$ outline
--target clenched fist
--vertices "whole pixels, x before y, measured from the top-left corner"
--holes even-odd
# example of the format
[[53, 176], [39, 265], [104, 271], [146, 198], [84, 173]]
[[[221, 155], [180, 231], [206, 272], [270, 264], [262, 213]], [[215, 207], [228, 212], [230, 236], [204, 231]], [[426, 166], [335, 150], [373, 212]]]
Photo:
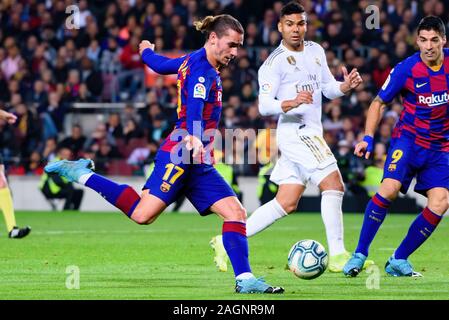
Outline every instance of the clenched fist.
[[155, 45], [151, 43], [151, 42], [147, 40], [144, 40], [140, 42], [139, 47], [139, 54], [142, 55], [143, 51], [148, 48], [149, 48], [154, 51]]

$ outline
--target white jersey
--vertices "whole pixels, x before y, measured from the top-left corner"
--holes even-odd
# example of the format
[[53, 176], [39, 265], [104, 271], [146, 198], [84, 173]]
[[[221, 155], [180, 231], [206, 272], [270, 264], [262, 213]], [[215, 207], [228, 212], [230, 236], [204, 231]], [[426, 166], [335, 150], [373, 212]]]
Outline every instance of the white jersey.
[[[304, 51], [298, 52], [289, 50], [282, 43], [271, 54], [263, 64], [258, 71], [259, 88], [259, 110], [262, 115], [280, 115], [278, 122], [278, 141], [282, 143], [282, 136], [291, 134], [291, 129], [301, 128], [301, 134], [323, 136], [323, 129], [321, 121], [322, 109], [322, 94], [331, 99], [343, 96], [340, 87], [341, 82], [337, 82], [328, 67], [324, 49], [317, 43], [310, 41], [304, 41]], [[300, 91], [313, 91], [313, 104], [303, 104], [285, 113], [281, 108], [282, 101], [294, 99]]]
[[[336, 81], [328, 67], [324, 49], [315, 42], [305, 41], [303, 52], [289, 51], [282, 43], [271, 54], [260, 68], [258, 73], [259, 83], [259, 110], [262, 115], [279, 115], [277, 131], [277, 138], [278, 146], [281, 152], [281, 157], [275, 167], [271, 176], [271, 180], [278, 184], [289, 183], [300, 183], [305, 185], [309, 181], [313, 181], [316, 185], [332, 171], [337, 170], [335, 158], [323, 138], [323, 129], [321, 121], [322, 109], [322, 93], [330, 100], [344, 95], [340, 89], [341, 82]], [[313, 92], [313, 104], [303, 104], [285, 113], [281, 107], [282, 101], [294, 99], [300, 91], [308, 91]]]

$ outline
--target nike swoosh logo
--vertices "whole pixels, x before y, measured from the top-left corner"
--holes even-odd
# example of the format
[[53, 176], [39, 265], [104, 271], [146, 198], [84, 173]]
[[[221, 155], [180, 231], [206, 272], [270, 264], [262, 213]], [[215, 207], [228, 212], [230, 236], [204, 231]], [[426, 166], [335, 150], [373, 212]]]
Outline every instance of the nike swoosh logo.
[[372, 209], [372, 213], [378, 215], [382, 215], [382, 213], [379, 213], [373, 210]]
[[416, 84], [416, 88], [419, 88], [427, 84], [427, 82], [419, 84]]

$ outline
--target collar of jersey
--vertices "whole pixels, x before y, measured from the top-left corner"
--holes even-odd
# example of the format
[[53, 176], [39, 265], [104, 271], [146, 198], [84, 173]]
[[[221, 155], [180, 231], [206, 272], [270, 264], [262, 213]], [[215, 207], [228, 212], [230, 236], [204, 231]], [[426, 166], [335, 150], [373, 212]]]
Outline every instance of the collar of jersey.
[[297, 54], [301, 54], [305, 52], [306, 47], [304, 45], [304, 49], [301, 51], [293, 51], [289, 49], [283, 44], [283, 40], [281, 40], [280, 47], [286, 51], [290, 53]]

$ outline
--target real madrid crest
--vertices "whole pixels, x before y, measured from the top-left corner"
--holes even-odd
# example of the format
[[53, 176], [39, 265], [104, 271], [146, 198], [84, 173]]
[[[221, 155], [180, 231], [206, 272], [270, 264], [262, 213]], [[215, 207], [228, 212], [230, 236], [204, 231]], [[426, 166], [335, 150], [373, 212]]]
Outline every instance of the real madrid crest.
[[296, 61], [294, 57], [292, 56], [288, 56], [287, 59], [288, 63], [292, 65], [296, 65]]
[[321, 64], [319, 58], [316, 58], [315, 60], [316, 64], [320, 66], [321, 68]]

